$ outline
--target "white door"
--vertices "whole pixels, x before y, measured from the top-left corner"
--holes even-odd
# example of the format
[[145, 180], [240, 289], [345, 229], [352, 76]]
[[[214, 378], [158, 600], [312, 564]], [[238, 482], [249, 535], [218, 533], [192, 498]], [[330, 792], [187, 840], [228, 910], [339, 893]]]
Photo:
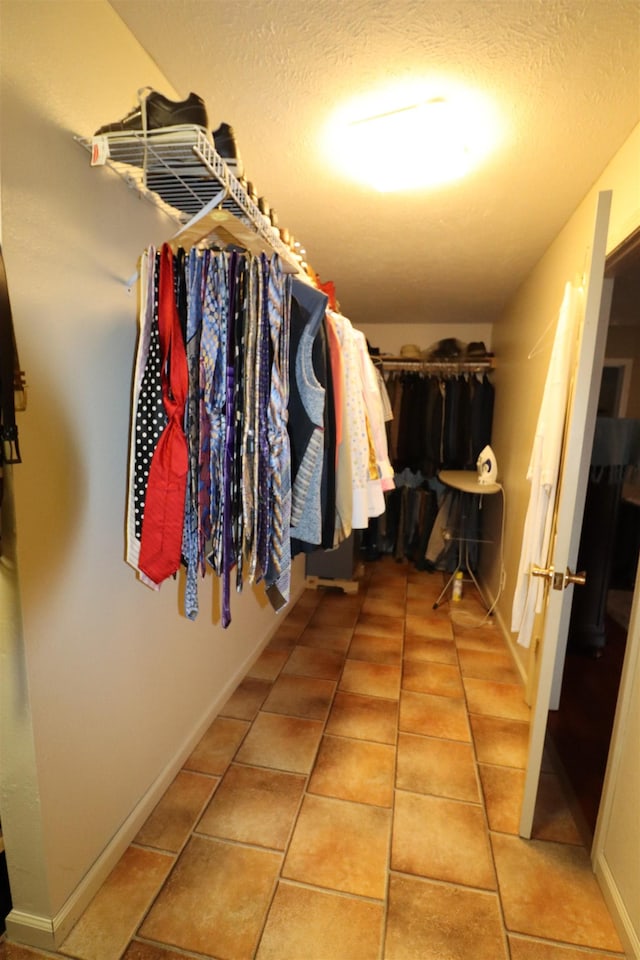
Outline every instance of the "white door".
[[547, 566], [548, 576], [537, 689], [531, 721], [528, 761], [519, 831], [521, 836], [529, 838], [531, 834], [549, 709], [558, 705], [574, 588], [581, 589], [566, 582], [566, 572], [575, 570], [578, 551], [597, 408], [601, 368], [604, 355], [613, 282], [604, 280], [607, 235], [611, 202], [611, 190], [598, 195], [594, 235], [589, 254], [589, 266], [583, 281], [585, 287], [584, 318], [573, 377], [556, 503], [555, 536], [551, 543]]

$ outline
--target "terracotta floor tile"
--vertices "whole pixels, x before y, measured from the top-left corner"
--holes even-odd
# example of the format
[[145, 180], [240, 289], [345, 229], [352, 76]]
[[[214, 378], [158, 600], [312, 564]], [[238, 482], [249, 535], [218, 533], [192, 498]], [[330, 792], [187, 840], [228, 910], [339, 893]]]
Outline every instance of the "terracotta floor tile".
[[243, 847], [201, 837], [194, 837], [180, 857], [175, 868], [141, 927], [140, 935], [145, 938], [210, 956], [249, 960], [255, 951], [276, 881], [282, 858], [280, 854]]
[[524, 690], [521, 684], [496, 682], [489, 680], [475, 678], [464, 676], [463, 680], [469, 713], [526, 721], [530, 720], [531, 708], [524, 702]]
[[414, 569], [408, 576], [407, 583], [407, 600], [413, 602], [420, 602], [424, 604], [428, 604], [431, 611], [433, 603], [442, 590], [446, 581], [440, 572], [429, 574], [425, 572], [419, 572]]
[[406, 590], [407, 580], [402, 574], [392, 579], [388, 577], [372, 579], [367, 587], [365, 601], [371, 599], [395, 599], [399, 602], [403, 602], [403, 609], [400, 615], [404, 616], [404, 604], [406, 597]]
[[45, 955], [41, 952], [18, 944], [2, 940], [0, 943], [0, 960], [42, 960]]
[[519, 828], [520, 812], [525, 780], [525, 769], [485, 765], [481, 763], [478, 766], [482, 787], [489, 826], [490, 830], [517, 835]]
[[185, 843], [203, 808], [211, 796], [219, 781], [210, 777], [182, 770], [177, 775], [148, 819], [135, 838], [135, 843], [177, 853]]
[[347, 627], [354, 628], [357, 621], [360, 611], [361, 602], [357, 605], [346, 605], [342, 604], [338, 605], [325, 604], [318, 607], [309, 621], [308, 627], [335, 627], [341, 629]]
[[286, 619], [282, 621], [290, 627], [294, 625], [303, 629], [308, 623], [314, 613], [318, 608], [321, 601], [314, 603], [307, 603], [304, 594], [297, 603], [287, 611]]
[[322, 740], [308, 789], [311, 793], [364, 803], [388, 807], [392, 806], [396, 752], [392, 745], [326, 736]]
[[123, 956], [123, 960], [184, 960], [184, 954], [180, 954], [176, 952], [134, 939]]
[[255, 960], [351, 960], [372, 960], [379, 956], [384, 914], [384, 904], [361, 900], [341, 894], [320, 891], [281, 882], [276, 893]]
[[482, 806], [441, 798], [396, 791], [391, 863], [392, 870], [486, 889], [495, 889], [496, 885]]
[[592, 869], [589, 856], [585, 849], [571, 845], [541, 841], [526, 841], [519, 838], [493, 833], [491, 837], [506, 925], [510, 931], [588, 947], [621, 951], [622, 947]]
[[333, 651], [309, 646], [297, 645], [291, 652], [290, 656], [282, 671], [282, 676], [291, 674], [301, 676], [337, 681], [340, 677], [344, 661], [344, 656]]
[[406, 732], [469, 742], [471, 738], [464, 700], [418, 693], [410, 691], [401, 691], [399, 729]]
[[301, 646], [317, 648], [327, 650], [337, 654], [346, 655], [353, 633], [353, 627], [335, 626], [308, 626], [301, 635], [298, 642]]
[[495, 894], [471, 890], [415, 878], [392, 875], [390, 879], [388, 914], [384, 956], [386, 960], [405, 958], [412, 960], [507, 960], [508, 956], [503, 934], [498, 899]]
[[474, 650], [481, 652], [498, 652], [503, 653], [507, 652], [506, 642], [497, 626], [493, 624], [488, 624], [481, 626], [467, 626], [453, 622], [454, 639], [459, 649]]
[[335, 682], [303, 676], [286, 675], [282, 674], [274, 683], [269, 694], [262, 707], [262, 712], [269, 712], [320, 720], [325, 718], [328, 713], [336, 686]]
[[245, 678], [238, 686], [235, 691], [227, 701], [220, 712], [220, 716], [250, 721], [254, 719], [271, 688], [271, 683], [264, 680]]
[[397, 666], [352, 660], [346, 660], [339, 688], [342, 692], [346, 692], [389, 699], [398, 699], [400, 691], [401, 667]]
[[326, 732], [331, 734], [395, 745], [399, 702], [395, 701], [344, 693], [338, 689], [327, 721]]
[[402, 682], [402, 689], [415, 692], [455, 698], [462, 698], [464, 694], [460, 672], [457, 665], [446, 664], [434, 662], [405, 660], [403, 665]]
[[450, 639], [409, 636], [404, 640], [403, 656], [405, 660], [422, 661], [431, 661], [452, 664], [458, 664], [457, 649], [455, 643]]
[[429, 614], [415, 614], [411, 612], [415, 607], [408, 607], [405, 631], [406, 637], [424, 637], [428, 639], [436, 639], [453, 640], [453, 634], [451, 624], [446, 611], [433, 611]]
[[526, 768], [528, 751], [529, 725], [519, 721], [471, 715], [469, 719], [475, 744], [478, 762], [521, 768]]
[[385, 637], [393, 637], [402, 639], [404, 632], [404, 618], [400, 616], [391, 616], [379, 614], [370, 614], [362, 612], [360, 615], [355, 626], [354, 634], [361, 634]]
[[269, 650], [285, 650], [295, 646], [301, 634], [305, 630], [306, 623], [296, 622], [288, 622], [285, 620], [277, 629], [273, 635], [266, 648]]
[[402, 639], [398, 637], [384, 637], [364, 634], [354, 633], [348, 652], [348, 659], [395, 665], [400, 665], [402, 658]]
[[284, 850], [305, 788], [305, 777], [264, 768], [246, 767], [234, 764], [230, 766], [218, 789], [198, 823], [197, 832], [224, 839], [234, 840], [252, 845]]
[[134, 847], [129, 847], [61, 946], [58, 952], [86, 960], [118, 960], [175, 863], [175, 858], [166, 854]]
[[287, 853], [282, 873], [283, 877], [322, 887], [372, 898], [383, 899], [385, 894], [389, 837], [391, 826], [391, 811], [386, 808], [309, 795], [305, 799]]
[[474, 802], [479, 802], [480, 796], [476, 776], [473, 749], [470, 744], [448, 740], [437, 739], [400, 733], [398, 743], [396, 784], [398, 788], [403, 790]]
[[511, 952], [511, 960], [604, 960], [608, 957], [618, 956], [623, 960], [622, 954], [601, 953], [589, 950], [578, 949], [552, 944], [547, 941], [536, 941], [509, 935], [508, 940]]
[[463, 649], [459, 648], [458, 652], [461, 671], [464, 676], [491, 680], [497, 682], [520, 684], [520, 678], [510, 654], [505, 651], [484, 651]]
[[583, 844], [583, 839], [558, 776], [552, 773], [541, 772], [538, 793], [536, 800], [535, 811], [532, 833], [534, 839], [577, 844]]
[[289, 654], [289, 649], [271, 649], [267, 648], [261, 654], [254, 664], [248, 669], [246, 677], [273, 682], [277, 677], [288, 658]]
[[404, 617], [405, 611], [404, 591], [398, 591], [398, 596], [375, 596], [368, 592], [362, 607], [362, 613], [366, 615], [379, 615], [393, 617]]
[[312, 768], [323, 729], [323, 723], [319, 721], [267, 713], [259, 713], [235, 759], [242, 763], [278, 769], [289, 772], [307, 774]]
[[213, 722], [184, 765], [186, 770], [214, 775], [222, 775], [231, 761], [250, 726], [248, 722], [234, 719], [217, 717]]

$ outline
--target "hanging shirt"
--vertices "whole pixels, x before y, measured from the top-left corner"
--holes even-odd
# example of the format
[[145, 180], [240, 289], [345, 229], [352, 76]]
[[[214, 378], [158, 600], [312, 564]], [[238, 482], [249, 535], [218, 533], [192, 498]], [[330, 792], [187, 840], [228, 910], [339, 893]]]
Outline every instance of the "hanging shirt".
[[544, 592], [543, 580], [531, 576], [532, 565], [546, 566], [548, 557], [568, 398], [571, 361], [579, 311], [582, 304], [582, 292], [567, 282], [560, 312], [539, 414], [527, 476], [531, 486], [530, 497], [524, 526], [521, 553], [513, 601], [511, 630], [518, 633], [518, 643], [525, 647], [530, 645], [535, 614], [541, 611]]

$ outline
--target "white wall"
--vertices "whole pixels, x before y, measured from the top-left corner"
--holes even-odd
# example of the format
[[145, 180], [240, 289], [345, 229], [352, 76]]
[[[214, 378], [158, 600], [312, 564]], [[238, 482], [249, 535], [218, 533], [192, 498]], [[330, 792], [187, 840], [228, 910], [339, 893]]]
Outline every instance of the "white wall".
[[[73, 134], [90, 135], [100, 124], [120, 118], [134, 103], [137, 89], [148, 83], [170, 96], [186, 95], [171, 89], [105, 0], [86, 2], [2, 0], [2, 209], [3, 243], [21, 361], [28, 378], [28, 410], [18, 419], [24, 463], [14, 470], [22, 608], [22, 637], [16, 631], [16, 618], [2, 618], [3, 750], [0, 805], [17, 924], [48, 934], [70, 910], [77, 912], [90, 868], [128, 839], [137, 817], [184, 758], [277, 623], [259, 587], [232, 599], [233, 624], [226, 632], [219, 627], [217, 581], [208, 575], [201, 587], [201, 614], [194, 624], [181, 615], [180, 583], [167, 582], [157, 594], [142, 586], [123, 561], [130, 383], [136, 332], [136, 296], [125, 285], [143, 248], [171, 236], [175, 226], [107, 169], [91, 169], [88, 155], [73, 139]], [[301, 587], [300, 565], [295, 566], [294, 593]]]

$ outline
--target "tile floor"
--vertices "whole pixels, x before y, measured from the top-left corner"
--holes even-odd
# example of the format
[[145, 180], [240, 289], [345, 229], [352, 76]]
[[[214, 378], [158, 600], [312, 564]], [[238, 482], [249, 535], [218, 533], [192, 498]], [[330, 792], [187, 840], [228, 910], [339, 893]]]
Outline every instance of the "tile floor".
[[[385, 559], [366, 566], [358, 595], [306, 590], [213, 724], [56, 955], [91, 960], [177, 960], [182, 956], [235, 960], [583, 960], [623, 956], [622, 948], [590, 867], [590, 862], [553, 771], [546, 770], [533, 841], [525, 842], [516, 833], [527, 748], [528, 716], [517, 672], [495, 625], [481, 623], [483, 611], [469, 586], [462, 601], [431, 608], [443, 579]], [[0, 943], [1, 960], [37, 960], [43, 953]]]

